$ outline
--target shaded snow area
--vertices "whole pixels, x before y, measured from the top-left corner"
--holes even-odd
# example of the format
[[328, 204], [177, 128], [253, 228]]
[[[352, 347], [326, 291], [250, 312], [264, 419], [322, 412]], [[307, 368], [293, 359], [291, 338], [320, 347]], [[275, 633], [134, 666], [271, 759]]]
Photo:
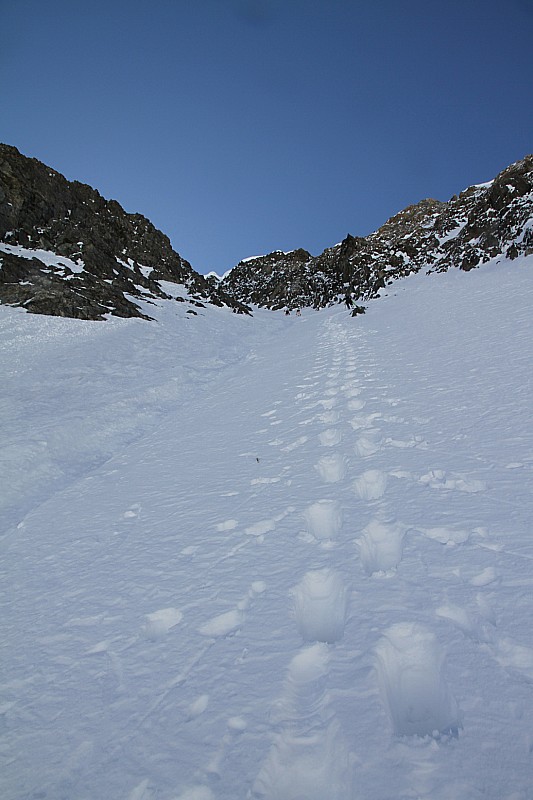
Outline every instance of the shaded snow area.
[[9, 800], [531, 800], [533, 781], [533, 427], [531, 423], [533, 259], [484, 266], [481, 270], [414, 276], [396, 284], [356, 320], [340, 307], [293, 317], [259, 311], [253, 319], [208, 307], [191, 320], [170, 300], [148, 306], [155, 323], [135, 319], [86, 322], [27, 315], [20, 309], [0, 308], [2, 514], [1, 562], [0, 797]]

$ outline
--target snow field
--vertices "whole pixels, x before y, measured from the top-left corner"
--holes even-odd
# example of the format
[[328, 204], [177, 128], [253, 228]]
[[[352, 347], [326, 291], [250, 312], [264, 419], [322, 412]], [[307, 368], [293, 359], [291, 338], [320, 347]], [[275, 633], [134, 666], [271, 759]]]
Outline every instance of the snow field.
[[[119, 325], [101, 333], [106, 377], [99, 376], [102, 421], [118, 395], [128, 411], [128, 395], [150, 378], [156, 397], [177, 371], [187, 384], [139, 417], [131, 399], [132, 439], [116, 440], [111, 458], [99, 450], [100, 430], [82, 432], [87, 448], [98, 455], [83, 472], [75, 440], [54, 455], [64, 477], [58, 480], [43, 450], [34, 455], [35, 479], [16, 484], [2, 540], [2, 637], [7, 655], [1, 710], [3, 767], [0, 789], [6, 799], [44, 797], [188, 800], [353, 800], [482, 798], [488, 800], [529, 800], [532, 772], [533, 653], [530, 534], [533, 450], [527, 377], [531, 362], [529, 298], [533, 295], [531, 270], [516, 262], [465, 274], [417, 276], [397, 285], [356, 321], [339, 308], [287, 320], [264, 314], [248, 322], [212, 309], [193, 321], [164, 317], [156, 330]], [[44, 388], [45, 408], [28, 414], [25, 436], [32, 440], [83, 410], [84, 365], [75, 336], [56, 353], [57, 338], [40, 341], [51, 378]], [[19, 330], [11, 349], [24, 355], [25, 316], [0, 308]], [[31, 384], [12, 358], [12, 396]], [[207, 342], [190, 324], [204, 324], [225, 340]], [[176, 365], [177, 323], [189, 331]], [[70, 392], [51, 391], [71, 369]], [[5, 407], [6, 423], [16, 421], [19, 408]], [[65, 337], [78, 323], [57, 322]]]

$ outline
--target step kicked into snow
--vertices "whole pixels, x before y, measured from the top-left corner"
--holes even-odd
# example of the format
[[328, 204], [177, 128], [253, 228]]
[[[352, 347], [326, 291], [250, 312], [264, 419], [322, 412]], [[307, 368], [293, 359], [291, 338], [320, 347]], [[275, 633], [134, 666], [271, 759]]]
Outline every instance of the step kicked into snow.
[[318, 570], [309, 571], [292, 591], [294, 616], [300, 633], [304, 640], [331, 643], [341, 640], [344, 632], [347, 604], [347, 598], [345, 586], [340, 575], [328, 568]]
[[387, 484], [387, 475], [383, 471], [376, 469], [364, 471], [354, 482], [353, 487], [354, 491], [359, 498], [363, 500], [375, 500], [379, 499], [384, 495]]
[[396, 570], [402, 559], [403, 551], [403, 542], [407, 526], [400, 523], [390, 514], [383, 512], [375, 516], [363, 530], [362, 535], [358, 541], [360, 558], [363, 568], [367, 575], [372, 575], [376, 573], [390, 574]]
[[398, 623], [387, 629], [375, 649], [378, 682], [384, 704], [390, 717], [394, 733], [400, 736], [438, 736], [442, 734], [457, 734], [460, 723], [457, 705], [448, 688], [443, 676], [443, 656], [435, 635], [431, 630], [417, 623]]
[[309, 506], [304, 512], [304, 516], [309, 534], [319, 541], [330, 540], [334, 539], [341, 527], [342, 523], [342, 514], [340, 505], [337, 500], [321, 499]]
[[321, 478], [326, 483], [335, 483], [343, 479], [346, 472], [346, 459], [341, 453], [334, 453], [333, 454], [324, 456], [320, 458], [315, 467]]

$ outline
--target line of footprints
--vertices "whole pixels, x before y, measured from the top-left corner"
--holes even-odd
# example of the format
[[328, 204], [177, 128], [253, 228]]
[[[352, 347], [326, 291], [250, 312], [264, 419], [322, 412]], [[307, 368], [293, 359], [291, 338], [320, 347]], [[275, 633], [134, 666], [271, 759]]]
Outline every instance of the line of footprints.
[[[248, 795], [249, 800], [345, 800], [353, 796], [352, 778], [356, 761], [328, 695], [327, 685], [336, 648], [343, 639], [351, 595], [333, 561], [343, 527], [341, 503], [328, 497], [335, 485], [349, 479], [354, 495], [373, 514], [356, 541], [361, 568], [368, 577], [394, 575], [402, 559], [407, 526], [396, 519], [383, 500], [391, 478], [416, 483], [432, 491], [483, 492], [487, 488], [483, 481], [435, 468], [422, 475], [402, 470], [384, 471], [374, 466], [383, 447], [426, 449], [424, 438], [415, 434], [402, 438], [384, 437], [379, 424], [407, 422], [395, 414], [399, 400], [384, 395], [371, 361], [351, 355], [350, 338], [365, 335], [360, 331], [347, 332], [330, 321], [313, 371], [301, 385], [295, 398], [303, 434], [290, 441], [284, 440], [276, 408], [261, 414], [267, 426], [257, 433], [275, 435], [267, 444], [289, 454], [309, 444], [311, 425], [320, 425], [315, 442], [320, 450], [312, 469], [324, 488], [324, 496], [301, 510], [291, 506], [268, 519], [261, 519], [241, 528], [237, 518], [220, 521], [215, 527], [221, 534], [237, 533], [236, 544], [212, 565], [231, 558], [253, 541], [261, 544], [283, 519], [301, 513], [306, 528], [298, 534], [304, 553], [311, 553], [315, 563], [290, 590], [291, 617], [303, 643], [287, 666], [281, 693], [271, 709], [273, 740]], [[441, 737], [458, 735], [461, 714], [443, 676], [443, 652], [432, 629], [409, 619], [385, 628], [373, 648], [374, 672], [382, 703], [395, 736]], [[490, 606], [482, 594], [478, 594], [476, 614], [448, 603], [436, 609], [436, 616], [455, 625], [462, 633], [485, 648], [502, 668], [533, 682], [533, 651], [507, 638], [498, 638]], [[215, 640], [240, 630], [254, 602], [268, 589], [264, 581], [255, 581], [234, 608], [206, 620], [197, 630], [207, 642], [175, 680], [168, 685], [148, 713], [160, 705], [175, 685], [180, 685]], [[165, 608], [147, 615], [141, 634], [155, 643], [182, 621], [183, 609]], [[451, 546], [466, 542], [473, 534], [482, 540], [488, 533], [483, 529], [466, 530], [453, 525], [411, 529], [411, 533]], [[204, 776], [219, 776], [225, 751], [247, 726], [246, 719], [232, 716], [220, 747], [204, 772]], [[271, 484], [290, 484], [291, 467], [283, 466], [279, 475], [251, 479], [255, 492], [266, 491]], [[482, 589], [499, 579], [495, 567], [488, 567], [468, 580], [474, 589]], [[342, 424], [347, 421], [353, 432], [349, 448], [361, 465], [360, 472], [352, 477]], [[203, 694], [188, 707], [187, 720], [204, 713], [210, 698]], [[132, 525], [142, 511], [139, 505], [124, 513], [123, 525]], [[385, 413], [369, 409], [372, 399], [391, 406]], [[194, 797], [213, 798], [207, 787], [199, 787]], [[199, 545], [186, 546], [181, 554], [192, 557]], [[369, 352], [362, 341], [357, 354]], [[244, 458], [255, 458], [255, 453], [241, 453]], [[274, 405], [286, 408], [280, 399]], [[243, 506], [236, 502], [235, 513]]]
[[[331, 566], [307, 571], [291, 592], [293, 618], [304, 644], [288, 665], [282, 692], [270, 714], [275, 731], [272, 745], [248, 796], [256, 800], [300, 800], [345, 799], [352, 796], [353, 759], [327, 695], [328, 672], [334, 644], [343, 639], [349, 598], [342, 576]], [[384, 632], [375, 649], [375, 663], [380, 692], [395, 735], [428, 735], [457, 734], [459, 714], [456, 704], [442, 676], [442, 655], [434, 633], [418, 623], [406, 622], [393, 625]], [[326, 385], [325, 397], [307, 408], [318, 409], [317, 421], [326, 426], [317, 439], [324, 452], [314, 466], [324, 486], [339, 482], [347, 476], [348, 460], [337, 448], [343, 439], [339, 426], [338, 395], [344, 396], [347, 409], [357, 413], [350, 423], [358, 433], [354, 452], [361, 457], [371, 456], [381, 448], [373, 423], [381, 414], [364, 414], [365, 401], [361, 399], [356, 375], [370, 378], [349, 354], [349, 344], [343, 331], [335, 331], [333, 325], [323, 346], [324, 358], [319, 356], [315, 375], [303, 389], [319, 384], [332, 343], [336, 351]], [[402, 557], [403, 539], [407, 528], [380, 508], [363, 531], [358, 542], [361, 564], [367, 575], [394, 572]], [[304, 542], [316, 542], [326, 553], [334, 551], [336, 537], [342, 526], [341, 508], [337, 500], [319, 499], [303, 511], [307, 530], [299, 536]], [[354, 480], [353, 488], [360, 501], [378, 501], [386, 491], [387, 475], [379, 469], [367, 469]], [[308, 401], [312, 395], [302, 392], [296, 400]], [[409, 446], [408, 442], [394, 442], [392, 446]]]

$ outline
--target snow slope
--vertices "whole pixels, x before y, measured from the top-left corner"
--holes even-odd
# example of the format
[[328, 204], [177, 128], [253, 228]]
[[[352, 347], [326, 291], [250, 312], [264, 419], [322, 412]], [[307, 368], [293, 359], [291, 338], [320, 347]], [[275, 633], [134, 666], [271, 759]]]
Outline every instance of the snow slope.
[[445, 800], [530, 800], [533, 783], [532, 469], [531, 397], [533, 261], [484, 265], [479, 271], [414, 276], [396, 284], [356, 320], [339, 307], [294, 318], [260, 311], [252, 320], [213, 307], [190, 319], [170, 302], [160, 301], [157, 323], [112, 318], [104, 323], [38, 317], [0, 306], [2, 515], [1, 601], [0, 796], [6, 800], [38, 798], [69, 800]]

